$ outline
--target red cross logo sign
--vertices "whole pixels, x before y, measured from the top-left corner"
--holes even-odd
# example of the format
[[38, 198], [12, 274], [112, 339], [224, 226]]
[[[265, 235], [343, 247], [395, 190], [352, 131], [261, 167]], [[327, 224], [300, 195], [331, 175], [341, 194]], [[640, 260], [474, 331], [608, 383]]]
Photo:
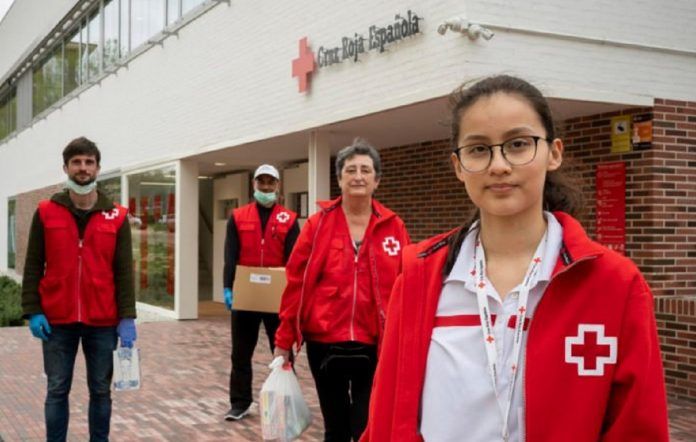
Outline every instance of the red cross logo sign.
[[401, 248], [399, 241], [392, 236], [387, 236], [382, 243], [383, 250], [390, 256], [397, 256]]
[[565, 362], [572, 364], [577, 364], [578, 375], [583, 376], [603, 376], [605, 364], [616, 364], [618, 346], [617, 337], [611, 337], [605, 336], [605, 328], [603, 324], [578, 324], [578, 336], [570, 336], [565, 338]]
[[114, 220], [118, 216], [119, 212], [118, 208], [114, 208], [110, 211], [102, 211], [101, 213], [107, 221], [108, 220]]
[[276, 217], [277, 221], [281, 223], [285, 223], [290, 219], [290, 215], [286, 212], [281, 212], [276, 215]]
[[315, 70], [316, 66], [313, 52], [310, 49], [307, 44], [307, 37], [303, 37], [299, 42], [299, 55], [297, 59], [292, 60], [292, 77], [298, 77], [299, 83], [299, 93], [306, 92], [309, 88], [310, 79], [311, 73]]

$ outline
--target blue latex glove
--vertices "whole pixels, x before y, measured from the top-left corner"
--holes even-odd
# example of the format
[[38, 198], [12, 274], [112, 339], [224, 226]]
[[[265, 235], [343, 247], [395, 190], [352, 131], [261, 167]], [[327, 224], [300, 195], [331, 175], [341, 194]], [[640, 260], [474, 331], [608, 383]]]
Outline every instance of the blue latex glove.
[[123, 318], [120, 322], [117, 328], [117, 333], [121, 340], [121, 346], [123, 347], [132, 348], [134, 342], [137, 338], [137, 334], [135, 324], [135, 320], [131, 318]]
[[233, 294], [233, 292], [231, 288], [224, 288], [224, 300], [227, 310], [232, 310]]
[[47, 341], [51, 332], [51, 328], [44, 314], [34, 314], [30, 316], [29, 323], [29, 327], [33, 336], [42, 340]]

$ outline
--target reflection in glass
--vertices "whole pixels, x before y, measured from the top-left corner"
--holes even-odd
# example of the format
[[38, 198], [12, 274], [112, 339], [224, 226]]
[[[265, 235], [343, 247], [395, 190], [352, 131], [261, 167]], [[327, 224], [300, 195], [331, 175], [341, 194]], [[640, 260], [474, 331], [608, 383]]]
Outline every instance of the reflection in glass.
[[164, 2], [160, 1], [144, 0], [131, 0], [131, 48], [135, 48], [143, 43], [149, 38], [159, 32], [164, 28]]
[[10, 96], [8, 107], [8, 115], [7, 115], [9, 123], [9, 131], [11, 132], [17, 129], [17, 103], [16, 88], [13, 87], [12, 92]]
[[133, 241], [136, 299], [141, 302], [174, 309], [174, 239], [176, 223], [175, 218], [175, 170], [172, 166], [165, 168], [128, 176], [128, 202]]
[[87, 57], [89, 48], [88, 43], [88, 37], [87, 22], [83, 18], [80, 25], [80, 74], [79, 76], [81, 84], [87, 82], [88, 76], [88, 68], [87, 70], [88, 61]]
[[80, 37], [79, 28], [76, 28], [64, 41], [64, 66], [63, 89], [63, 94], [68, 94], [77, 87], [80, 83], [79, 61], [80, 57]]
[[106, 179], [102, 180], [99, 180], [97, 184], [98, 190], [100, 191], [113, 201], [120, 204], [121, 200], [121, 177], [114, 177]]
[[88, 39], [87, 58], [87, 62], [88, 78], [93, 78], [100, 72], [101, 68], [100, 51], [100, 25], [101, 17], [97, 9], [89, 18], [88, 23]]
[[0, 98], [0, 140], [7, 136], [11, 131], [9, 129], [9, 124], [8, 109], [9, 107], [7, 101], [9, 101], [9, 97]]
[[182, 0], [182, 15], [186, 14], [188, 12], [195, 7], [203, 3], [203, 0]]
[[32, 96], [33, 106], [33, 115], [35, 116], [57, 101], [62, 97], [62, 75], [63, 67], [62, 44], [59, 44], [50, 52], [33, 72]]
[[169, 25], [175, 22], [179, 17], [179, 0], [167, 0], [167, 24]]
[[104, 21], [104, 46], [103, 50], [104, 64], [105, 68], [116, 63], [120, 56], [119, 29], [119, 18], [118, 1], [109, 0], [104, 3], [104, 13], [103, 17]]
[[16, 201], [13, 199], [8, 199], [8, 236], [7, 240], [8, 260], [8, 268], [15, 269], [16, 249], [16, 217], [15, 213]]
[[120, 0], [120, 18], [121, 16], [120, 25], [120, 54], [123, 56], [130, 52], [130, 48], [129, 17], [130, 17], [129, 10], [129, 0]]
[[9, 92], [2, 97], [0, 97], [0, 141], [16, 129], [16, 88], [12, 87]]

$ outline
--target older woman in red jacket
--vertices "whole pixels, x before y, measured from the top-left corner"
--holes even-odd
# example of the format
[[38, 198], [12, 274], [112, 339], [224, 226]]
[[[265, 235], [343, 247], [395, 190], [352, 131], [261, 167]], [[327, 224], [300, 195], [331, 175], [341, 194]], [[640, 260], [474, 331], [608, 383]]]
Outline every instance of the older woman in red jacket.
[[283, 295], [280, 312], [281, 323], [275, 337], [277, 355], [288, 357], [294, 343], [298, 350], [306, 338], [308, 360], [316, 385], [324, 421], [326, 441], [342, 441], [357, 440], [365, 428], [370, 394], [377, 356], [377, 346], [382, 334], [387, 301], [400, 267], [402, 248], [410, 242], [403, 222], [397, 215], [374, 199], [373, 194], [378, 186], [381, 173], [381, 164], [378, 152], [363, 140], [357, 139], [352, 144], [339, 152], [336, 159], [336, 172], [342, 196], [334, 200], [318, 202], [321, 210], [309, 218], [302, 230], [286, 268], [287, 286]]

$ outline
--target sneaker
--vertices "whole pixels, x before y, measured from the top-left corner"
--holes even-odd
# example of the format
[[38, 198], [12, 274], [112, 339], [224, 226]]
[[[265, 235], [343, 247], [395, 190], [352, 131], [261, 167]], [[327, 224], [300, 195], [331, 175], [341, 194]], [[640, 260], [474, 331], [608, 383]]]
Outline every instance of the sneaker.
[[240, 420], [250, 412], [251, 406], [249, 405], [233, 405], [226, 414], [224, 418], [227, 421]]

